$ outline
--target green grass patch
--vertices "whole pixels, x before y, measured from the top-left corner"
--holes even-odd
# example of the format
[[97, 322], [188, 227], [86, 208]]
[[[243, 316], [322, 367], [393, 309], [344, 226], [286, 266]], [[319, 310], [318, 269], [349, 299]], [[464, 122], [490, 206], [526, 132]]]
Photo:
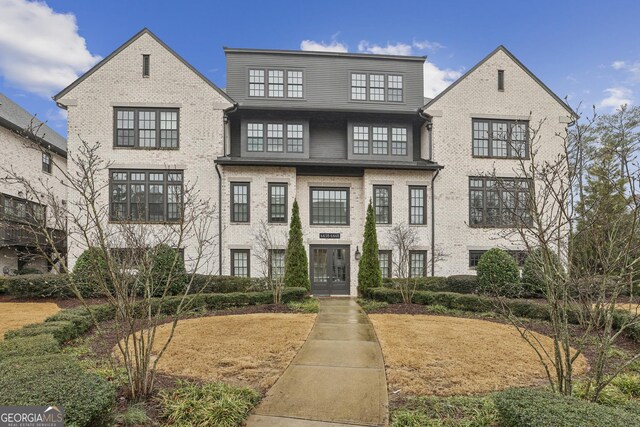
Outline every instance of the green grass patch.
[[296, 312], [307, 313], [317, 313], [319, 310], [319, 303], [318, 299], [314, 298], [306, 298], [301, 301], [291, 301], [286, 304], [290, 309]]
[[488, 396], [460, 396], [441, 398], [443, 397], [418, 397], [409, 399], [403, 407], [392, 412], [391, 417], [391, 427], [428, 427], [443, 426], [452, 427], [456, 426], [463, 427], [489, 427], [498, 425], [498, 414], [492, 398], [489, 394]]
[[358, 299], [357, 301], [358, 303], [365, 312], [371, 312], [386, 308], [389, 304], [387, 302], [368, 299]]
[[186, 381], [179, 381], [175, 389], [161, 391], [159, 396], [162, 416], [168, 421], [168, 425], [179, 426], [202, 426], [235, 427], [241, 425], [248, 416], [253, 408], [260, 401], [260, 394], [251, 388], [241, 388], [233, 387], [223, 383], [212, 383], [199, 385]]
[[126, 410], [116, 416], [116, 423], [127, 426], [136, 426], [148, 424], [151, 421], [145, 410], [143, 406], [138, 404], [135, 404], [128, 406]]

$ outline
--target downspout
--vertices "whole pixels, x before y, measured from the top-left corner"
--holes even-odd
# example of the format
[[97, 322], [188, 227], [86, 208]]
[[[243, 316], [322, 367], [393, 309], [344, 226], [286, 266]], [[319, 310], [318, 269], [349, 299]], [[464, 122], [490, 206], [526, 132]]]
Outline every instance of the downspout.
[[431, 275], [435, 277], [435, 198], [434, 183], [437, 176], [439, 175], [440, 169], [437, 169], [435, 173], [432, 177], [431, 184], [431, 246]]
[[[219, 270], [218, 275], [222, 276], [223, 267], [222, 238], [222, 179], [219, 165], [215, 162], [215, 168], [218, 178], [218, 234], [219, 256]], [[238, 110], [238, 104], [234, 103], [228, 110], [224, 110], [223, 121], [223, 157], [227, 157], [227, 148], [229, 145], [230, 135], [230, 131], [227, 130], [229, 126], [229, 114]]]

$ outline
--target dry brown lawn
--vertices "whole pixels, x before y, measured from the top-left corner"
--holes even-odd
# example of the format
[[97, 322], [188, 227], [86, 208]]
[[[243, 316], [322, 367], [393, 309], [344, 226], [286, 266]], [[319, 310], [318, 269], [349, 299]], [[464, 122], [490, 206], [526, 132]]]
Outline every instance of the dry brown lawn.
[[[171, 343], [158, 365], [159, 371], [169, 374], [208, 381], [221, 381], [240, 386], [250, 386], [264, 390], [268, 389], [280, 376], [295, 356], [309, 334], [315, 319], [316, 314], [294, 314], [271, 313], [263, 314], [229, 315], [180, 320]], [[158, 347], [167, 340], [171, 325], [166, 324], [158, 327], [154, 347]]]
[[[512, 386], [528, 386], [543, 383], [546, 379], [546, 374], [535, 352], [512, 326], [483, 320], [438, 316], [382, 314], [371, 314], [370, 318], [374, 326], [384, 354], [389, 389], [393, 392], [399, 390], [404, 395], [437, 395], [442, 396], [479, 393], [499, 390]], [[585, 358], [580, 355], [575, 365], [576, 375], [585, 372], [588, 366]], [[536, 334], [546, 348], [552, 350], [552, 338]]]
[[0, 340], [4, 339], [4, 333], [9, 330], [17, 329], [27, 324], [42, 322], [46, 318], [58, 312], [61, 309], [54, 303], [28, 303], [0, 302]]

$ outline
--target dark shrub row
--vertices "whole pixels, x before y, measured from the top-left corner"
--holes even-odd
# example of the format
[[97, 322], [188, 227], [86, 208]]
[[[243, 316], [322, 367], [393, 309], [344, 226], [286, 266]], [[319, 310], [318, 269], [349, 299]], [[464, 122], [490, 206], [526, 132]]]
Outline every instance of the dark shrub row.
[[116, 396], [115, 387], [95, 374], [85, 371], [76, 358], [61, 354], [50, 354], [29, 357], [25, 353], [24, 357], [12, 357], [0, 361], [0, 406], [26, 406], [31, 405], [40, 406], [48, 404], [65, 407], [65, 425], [80, 427], [111, 425], [111, 415]]
[[[478, 284], [477, 277], [473, 275], [453, 275], [455, 276], [443, 277], [424, 277], [413, 279], [415, 282], [417, 290], [439, 292], [452, 292], [466, 294], [473, 294], [478, 292]], [[386, 278], [382, 281], [384, 286], [390, 288], [398, 288], [401, 279], [393, 278]]]
[[[24, 298], [70, 298], [75, 297], [70, 284], [68, 274], [33, 274], [31, 275], [12, 276], [0, 281], [0, 294], [4, 292], [15, 297]], [[222, 293], [263, 291], [267, 290], [267, 286], [264, 280], [255, 278], [247, 278], [228, 276], [201, 275], [197, 274], [193, 276], [190, 293]], [[78, 287], [83, 297], [101, 297], [100, 293], [96, 291], [96, 287], [91, 285], [84, 279], [78, 283]], [[172, 294], [181, 294], [184, 290], [184, 283], [188, 280], [182, 275], [179, 283], [171, 288]]]
[[640, 416], [620, 408], [606, 406], [541, 390], [529, 389], [510, 389], [499, 393], [494, 396], [495, 405], [499, 414], [500, 425], [504, 427], [573, 427], [577, 426], [606, 427], [640, 425]]

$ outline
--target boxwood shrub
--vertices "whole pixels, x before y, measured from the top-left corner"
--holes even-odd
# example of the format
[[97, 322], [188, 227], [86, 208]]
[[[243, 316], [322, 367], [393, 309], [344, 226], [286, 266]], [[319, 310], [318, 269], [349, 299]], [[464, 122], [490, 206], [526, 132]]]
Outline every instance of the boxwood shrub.
[[263, 291], [267, 290], [265, 281], [257, 278], [251, 278], [231, 276], [226, 276], [206, 275], [196, 274], [193, 278], [190, 293], [221, 293], [244, 292]]
[[42, 334], [30, 337], [16, 338], [0, 341], [0, 361], [13, 357], [19, 357], [38, 356], [48, 354], [58, 353], [60, 350], [59, 342], [50, 334]]
[[17, 337], [30, 337], [42, 334], [51, 334], [59, 343], [63, 343], [77, 337], [84, 332], [79, 332], [74, 324], [69, 321], [61, 321], [63, 320], [27, 325], [19, 329], [7, 331], [5, 334], [5, 339], [9, 339]]
[[4, 282], [6, 293], [15, 297], [26, 298], [67, 298], [75, 296], [70, 287], [68, 275], [64, 274], [31, 274], [27, 275], [19, 275], [6, 278]]
[[514, 258], [505, 251], [498, 248], [493, 248], [486, 252], [481, 256], [477, 266], [478, 281], [482, 292], [489, 294], [510, 297], [519, 296], [522, 292], [523, 288], [519, 282], [519, 268]]
[[572, 427], [579, 426], [602, 427], [625, 426], [640, 425], [640, 416], [620, 408], [606, 406], [572, 397], [568, 397], [542, 390], [528, 389], [509, 389], [495, 395], [494, 399], [499, 415], [500, 425], [504, 427]]
[[[472, 275], [454, 275], [456, 276], [442, 277], [423, 277], [414, 279], [416, 286], [416, 290], [438, 292], [451, 292], [469, 294], [478, 293], [478, 284], [477, 277]], [[390, 288], [398, 288], [401, 279], [393, 278], [385, 278], [383, 281], [383, 286]]]
[[0, 406], [56, 405], [65, 407], [65, 425], [75, 427], [102, 426], [111, 425], [111, 413], [115, 403], [116, 392], [114, 386], [95, 374], [85, 371], [74, 357], [60, 354], [49, 354], [49, 355], [21, 358], [11, 358], [0, 361]]

